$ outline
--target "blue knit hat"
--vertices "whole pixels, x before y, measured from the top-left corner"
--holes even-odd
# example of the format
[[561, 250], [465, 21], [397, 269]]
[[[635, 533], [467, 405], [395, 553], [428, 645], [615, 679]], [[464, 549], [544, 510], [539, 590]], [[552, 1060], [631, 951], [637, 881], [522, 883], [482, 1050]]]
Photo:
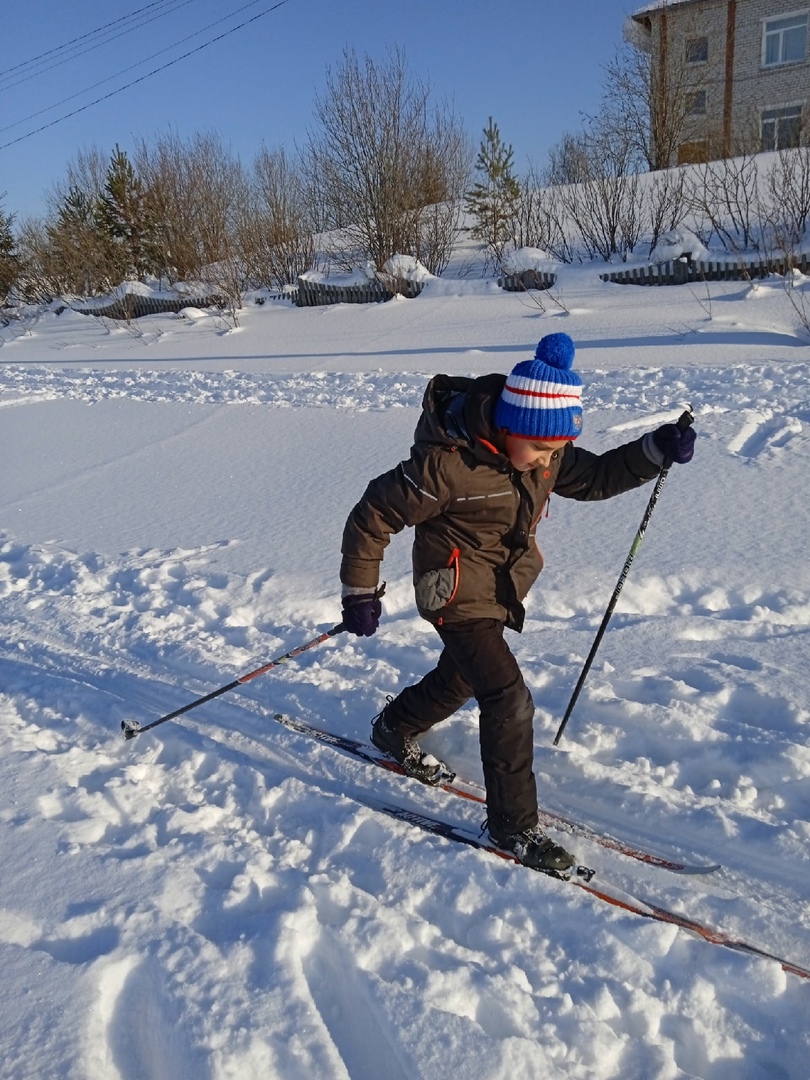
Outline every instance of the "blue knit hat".
[[513, 436], [536, 440], [574, 439], [580, 434], [582, 426], [581, 394], [582, 384], [578, 375], [571, 370], [575, 353], [574, 343], [566, 333], [554, 333], [541, 339], [537, 347], [534, 359], [519, 362], [509, 375], [495, 409], [494, 419], [496, 428], [507, 430]]

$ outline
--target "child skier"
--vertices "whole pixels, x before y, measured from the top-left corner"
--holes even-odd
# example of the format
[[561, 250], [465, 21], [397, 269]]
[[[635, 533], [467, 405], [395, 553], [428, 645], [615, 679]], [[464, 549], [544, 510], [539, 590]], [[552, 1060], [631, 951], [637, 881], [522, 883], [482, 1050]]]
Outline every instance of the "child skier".
[[695, 433], [669, 424], [598, 456], [574, 444], [582, 428], [581, 379], [572, 369], [575, 350], [570, 336], [557, 332], [541, 339], [533, 359], [520, 362], [507, 378], [500, 373], [473, 378], [436, 375], [427, 387], [409, 459], [373, 480], [347, 519], [342, 544], [343, 623], [348, 632], [365, 637], [376, 632], [381, 614], [379, 568], [390, 536], [414, 526], [413, 573], [418, 612], [437, 629], [444, 648], [434, 669], [387, 704], [372, 724], [372, 742], [402, 764], [407, 774], [427, 783], [438, 781], [442, 766], [419, 748], [418, 738], [474, 696], [479, 707], [479, 741], [486, 791], [488, 830], [493, 842], [536, 870], [565, 872], [575, 859], [539, 829], [533, 761], [533, 700], [503, 633], [506, 627], [520, 633], [524, 620], [523, 600], [544, 566], [534, 533], [550, 493], [582, 501], [607, 499], [656, 478], [665, 460], [684, 464], [692, 458]]

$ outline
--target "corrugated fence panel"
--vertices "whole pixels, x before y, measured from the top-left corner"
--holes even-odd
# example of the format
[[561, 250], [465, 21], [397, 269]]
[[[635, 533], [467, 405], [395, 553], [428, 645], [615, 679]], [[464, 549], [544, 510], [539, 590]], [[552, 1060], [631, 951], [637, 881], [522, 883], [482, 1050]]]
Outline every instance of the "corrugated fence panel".
[[227, 302], [223, 297], [211, 296], [200, 298], [179, 298], [175, 299], [145, 296], [131, 294], [102, 306], [81, 307], [73, 304], [67, 306], [77, 313], [120, 320], [136, 319], [150, 314], [178, 312], [190, 307], [203, 309], [213, 307], [225, 307]]
[[[398, 294], [410, 298], [415, 298], [420, 294], [424, 286], [422, 282], [397, 280], [391, 290], [378, 280], [348, 285], [338, 285], [299, 279], [297, 288], [271, 298], [289, 300], [300, 307], [329, 305], [341, 303], [354, 304], [378, 303], [388, 301]], [[145, 315], [169, 312], [178, 312], [188, 307], [206, 308], [227, 306], [227, 299], [214, 295], [206, 297], [169, 299], [131, 294], [102, 305], [85, 306], [69, 305], [71, 309], [81, 314], [124, 320], [140, 318]]]
[[315, 282], [299, 277], [296, 304], [301, 307], [314, 306], [324, 306], [341, 303], [348, 304], [361, 304], [386, 302], [398, 294], [410, 299], [417, 297], [423, 289], [423, 283], [403, 280], [397, 280], [393, 290], [388, 288], [379, 280], [369, 280], [362, 283], [346, 285], [338, 285], [325, 282]]
[[776, 258], [752, 260], [689, 262], [680, 259], [660, 264], [614, 270], [600, 275], [600, 280], [621, 284], [632, 284], [645, 286], [693, 283], [703, 281], [734, 281], [766, 278], [771, 273], [783, 275], [794, 268], [807, 275], [810, 265], [810, 258], [805, 252], [795, 259]]
[[556, 283], [556, 273], [528, 269], [521, 272], [504, 276], [498, 280], [498, 285], [506, 291], [548, 290]]

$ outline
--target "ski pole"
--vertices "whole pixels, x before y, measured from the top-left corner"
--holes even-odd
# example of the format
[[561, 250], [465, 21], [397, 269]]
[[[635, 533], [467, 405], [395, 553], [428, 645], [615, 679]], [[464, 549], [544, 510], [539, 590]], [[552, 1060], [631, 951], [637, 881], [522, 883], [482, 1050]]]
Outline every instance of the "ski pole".
[[[557, 746], [566, 727], [615, 607], [635, 556], [641, 545], [645, 532], [672, 463], [670, 460], [665, 460], [658, 477], [639, 528], [637, 532], [594, 641], [576, 685], [561, 723], [552, 744]], [[695, 420], [689, 404], [678, 420], [676, 425], [681, 432], [685, 431]]]
[[304, 652], [343, 632], [345, 628], [342, 622], [308, 642], [217, 689], [162, 717], [144, 726], [135, 721], [121, 721], [124, 737], [128, 740], [165, 722], [173, 719], [229, 691], [262, 675], [285, 662], [295, 658]]

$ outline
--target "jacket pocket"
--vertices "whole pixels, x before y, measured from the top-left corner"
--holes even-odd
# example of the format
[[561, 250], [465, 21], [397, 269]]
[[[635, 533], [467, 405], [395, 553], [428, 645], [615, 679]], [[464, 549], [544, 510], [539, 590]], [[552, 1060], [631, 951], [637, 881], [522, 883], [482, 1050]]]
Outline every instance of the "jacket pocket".
[[419, 578], [415, 586], [415, 595], [418, 608], [428, 612], [438, 611], [452, 601], [456, 594], [458, 587], [460, 575], [459, 560], [460, 553], [459, 549], [455, 548], [446, 567], [436, 570], [429, 570]]

